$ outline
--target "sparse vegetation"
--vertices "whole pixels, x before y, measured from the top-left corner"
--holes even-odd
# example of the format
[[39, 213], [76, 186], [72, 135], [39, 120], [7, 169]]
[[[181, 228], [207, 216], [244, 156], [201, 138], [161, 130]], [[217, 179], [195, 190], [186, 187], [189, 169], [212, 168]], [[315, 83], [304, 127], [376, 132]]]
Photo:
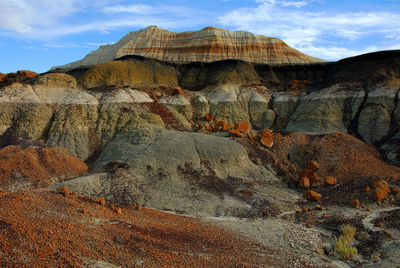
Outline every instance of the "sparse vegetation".
[[335, 250], [338, 254], [340, 259], [350, 260], [355, 258], [353, 257], [357, 256], [357, 252], [358, 253], [356, 248], [352, 246], [356, 230], [356, 228], [349, 225], [345, 225], [340, 228], [341, 233], [340, 237], [335, 240], [334, 246]]

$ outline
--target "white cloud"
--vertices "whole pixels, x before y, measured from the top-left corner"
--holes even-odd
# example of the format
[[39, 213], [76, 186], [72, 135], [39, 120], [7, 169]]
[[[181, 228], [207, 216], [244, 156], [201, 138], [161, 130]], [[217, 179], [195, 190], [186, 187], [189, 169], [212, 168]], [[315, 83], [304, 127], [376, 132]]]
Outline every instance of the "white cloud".
[[133, 5], [122, 5], [108, 6], [103, 9], [103, 12], [108, 13], [126, 13], [145, 14], [154, 13], [154, 9], [152, 6], [141, 4], [137, 4]]
[[79, 0], [65, 0], [61, 1], [43, 0], [38, 1], [32, 0], [3, 0], [1, 4], [0, 13], [0, 28], [21, 33], [27, 33], [33, 31], [36, 26], [50, 26], [57, 22], [60, 19], [80, 10], [81, 10], [80, 5], [87, 1]]
[[304, 6], [308, 5], [308, 2], [306, 1], [283, 1], [282, 0], [281, 5], [287, 7], [291, 6], [299, 8]]
[[[381, 35], [381, 38], [397, 39], [399, 35], [400, 23], [400, 12], [396, 11], [390, 12], [311, 12], [311, 9], [304, 7], [316, 1], [291, 1], [269, 0], [257, 0], [258, 6], [254, 8], [239, 8], [219, 17], [220, 23], [224, 26], [233, 28], [237, 30], [245, 30], [269, 36], [278, 37], [282, 39], [291, 46], [311, 55], [332, 60], [339, 59], [343, 57], [371, 51], [372, 47], [357, 49], [346, 48], [343, 44], [351, 44], [373, 35]], [[376, 49], [386, 47], [375, 42], [377, 44]]]

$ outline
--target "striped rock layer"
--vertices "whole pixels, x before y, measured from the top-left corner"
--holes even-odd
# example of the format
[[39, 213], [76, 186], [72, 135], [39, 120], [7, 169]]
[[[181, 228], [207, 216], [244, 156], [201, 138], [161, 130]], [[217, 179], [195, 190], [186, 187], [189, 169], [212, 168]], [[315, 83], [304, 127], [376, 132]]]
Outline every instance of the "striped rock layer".
[[53, 69], [72, 69], [82, 67], [88, 67], [105, 62], [126, 56], [133, 55], [140, 56], [177, 63], [202, 62], [210, 62], [229, 59], [234, 59], [257, 63], [276, 65], [283, 64], [301, 64], [308, 63], [321, 62], [324, 60], [308, 56], [295, 49], [290, 47], [280, 39], [263, 36], [244, 31], [234, 31], [226, 30], [214, 27], [207, 27], [199, 31], [190, 31], [178, 33], [168, 31], [155, 26], [147, 27], [149, 28], [131, 32], [115, 44], [102, 46], [98, 49], [88, 54], [84, 59], [61, 66], [54, 67]]

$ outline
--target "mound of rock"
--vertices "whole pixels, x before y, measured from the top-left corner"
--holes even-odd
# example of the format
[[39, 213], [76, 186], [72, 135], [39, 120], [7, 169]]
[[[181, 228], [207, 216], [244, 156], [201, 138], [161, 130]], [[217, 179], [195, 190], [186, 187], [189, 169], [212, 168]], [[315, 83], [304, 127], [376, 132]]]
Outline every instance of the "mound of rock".
[[79, 81], [79, 84], [87, 88], [115, 85], [118, 86], [132, 86], [136, 87], [143, 86], [153, 86], [157, 85], [172, 86], [178, 86], [178, 72], [173, 68], [150, 59], [132, 59], [125, 61], [112, 61], [96, 65], [84, 74]]
[[115, 44], [102, 46], [97, 50], [90, 53], [82, 60], [52, 68], [62, 70], [90, 66], [126, 56], [134, 55], [157, 59], [165, 61], [182, 63], [195, 62], [210, 62], [228, 59], [237, 59], [250, 62], [273, 64], [289, 64], [304, 63], [323, 62], [323, 60], [308, 56], [290, 47], [280, 39], [257, 35], [243, 31], [231, 31], [213, 27], [207, 27], [199, 31], [194, 31], [178, 33], [168, 31], [155, 26], [151, 26], [147, 28], [137, 31], [131, 32]]
[[39, 85], [50, 87], [59, 87], [72, 88], [76, 88], [77, 84], [75, 78], [67, 74], [61, 73], [46, 73], [48, 74], [41, 75], [36, 78], [36, 84]]
[[257, 166], [249, 160], [246, 149], [237, 143], [227, 138], [194, 133], [171, 131], [158, 128], [148, 128], [130, 132], [130, 134], [118, 134], [106, 146], [95, 164], [94, 168], [98, 170], [103, 169], [107, 170], [112, 163], [120, 163], [125, 169], [79, 177], [62, 183], [75, 192], [95, 197], [102, 196], [113, 202], [126, 205], [132, 202], [164, 210], [169, 210], [187, 213], [193, 215], [213, 215], [262, 216], [265, 211], [269, 211], [272, 207], [278, 210], [286, 210], [293, 207], [293, 201], [298, 199], [297, 194], [286, 188], [282, 182], [269, 170], [261, 166]]
[[285, 174], [291, 173], [294, 179], [298, 180], [302, 179], [299, 172], [307, 168], [307, 163], [312, 160], [316, 161], [320, 167], [316, 173], [319, 178], [326, 178], [331, 176], [337, 179], [337, 183], [362, 180], [369, 177], [378, 179], [396, 178], [400, 178], [400, 168], [389, 164], [382, 159], [379, 152], [373, 147], [361, 141], [346, 133], [339, 132], [334, 134], [318, 135], [309, 135], [297, 133], [288, 134], [274, 139], [274, 147], [277, 159]]
[[77, 176], [87, 173], [88, 169], [87, 165], [79, 159], [71, 155], [67, 150], [60, 148], [52, 148], [30, 147], [25, 148], [20, 146], [9, 146], [0, 150], [0, 189], [13, 190], [46, 187], [52, 184]]

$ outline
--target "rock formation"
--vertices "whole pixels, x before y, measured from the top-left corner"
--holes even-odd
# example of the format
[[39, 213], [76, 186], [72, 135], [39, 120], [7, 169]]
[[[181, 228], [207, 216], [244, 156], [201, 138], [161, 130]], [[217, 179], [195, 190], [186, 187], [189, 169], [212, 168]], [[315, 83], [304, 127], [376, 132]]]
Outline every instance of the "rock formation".
[[[276, 207], [283, 211], [293, 207], [287, 205], [297, 199], [297, 195], [289, 190], [285, 190], [282, 184], [270, 170], [256, 165], [249, 160], [245, 148], [235, 142], [225, 138], [202, 134], [171, 131], [167, 131], [160, 128], [147, 128], [115, 136], [104, 149], [94, 166], [95, 171], [107, 169], [107, 165], [113, 161], [117, 163], [125, 163], [130, 172], [122, 170], [112, 174], [102, 173], [79, 177], [60, 185], [66, 185], [75, 192], [96, 197], [101, 196], [114, 203], [125, 205], [135, 201], [139, 204], [165, 210], [178, 211], [193, 215], [211, 216], [222, 215], [232, 215], [245, 217], [259, 214], [264, 205]], [[244, 198], [240, 191], [244, 189], [250, 189], [257, 192], [250, 198]], [[250, 187], [249, 183], [253, 182], [257, 177], [260, 181], [257, 186]], [[253, 204], [249, 210], [249, 204]]]
[[213, 27], [207, 27], [199, 31], [193, 31], [178, 33], [168, 31], [155, 26], [151, 26], [147, 28], [137, 31], [131, 32], [115, 44], [102, 46], [98, 49], [90, 53], [83, 59], [66, 65], [54, 67], [53, 70], [65, 70], [92, 66], [126, 56], [141, 56], [165, 61], [178, 63], [201, 62], [210, 62], [229, 59], [236, 59], [251, 62], [276, 65], [277, 64], [291, 64], [321, 62], [324, 60], [308, 56], [290, 47], [278, 38], [274, 38], [258, 35], [243, 31], [231, 31]]

